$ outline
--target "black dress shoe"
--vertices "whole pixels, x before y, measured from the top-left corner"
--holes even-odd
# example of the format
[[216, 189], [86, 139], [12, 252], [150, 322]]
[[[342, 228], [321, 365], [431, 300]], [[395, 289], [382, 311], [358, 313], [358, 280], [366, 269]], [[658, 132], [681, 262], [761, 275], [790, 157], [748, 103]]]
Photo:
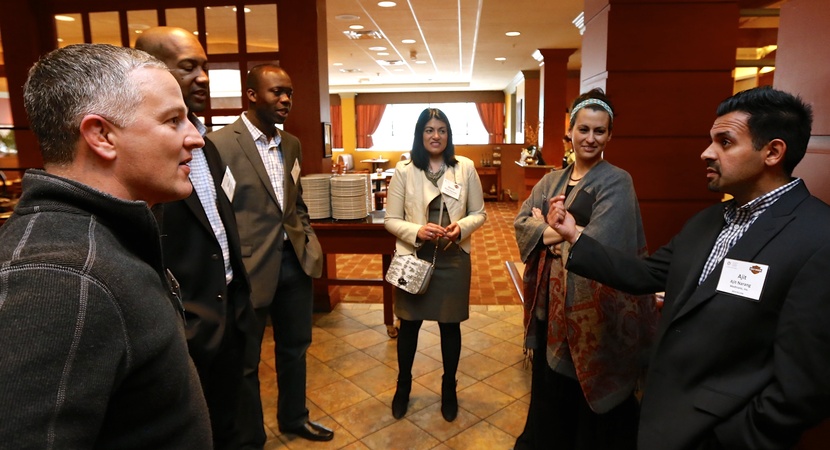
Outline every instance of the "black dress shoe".
[[310, 441], [329, 441], [333, 439], [334, 431], [314, 422], [308, 421], [300, 427], [284, 430], [282, 430], [283, 432], [293, 434]]

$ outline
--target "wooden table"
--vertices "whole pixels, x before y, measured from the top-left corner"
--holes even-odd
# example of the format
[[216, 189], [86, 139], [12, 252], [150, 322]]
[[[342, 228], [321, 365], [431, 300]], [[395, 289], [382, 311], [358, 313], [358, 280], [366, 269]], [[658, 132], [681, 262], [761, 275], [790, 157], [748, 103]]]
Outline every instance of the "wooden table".
[[397, 336], [392, 309], [393, 303], [394, 287], [382, 279], [342, 279], [336, 277], [336, 254], [380, 254], [382, 258], [382, 276], [388, 271], [395, 248], [396, 237], [385, 230], [383, 223], [384, 211], [373, 211], [371, 215], [364, 219], [352, 220], [338, 220], [330, 219], [312, 220], [311, 224], [321, 244], [324, 253], [323, 272], [321, 278], [313, 280], [314, 290], [314, 310], [330, 312], [339, 301], [339, 297], [332, 299], [329, 293], [329, 286], [347, 285], [383, 286], [383, 314], [388, 336], [393, 338]]
[[359, 162], [364, 163], [370, 163], [372, 166], [372, 170], [373, 174], [375, 172], [377, 168], [379, 168], [389, 162], [389, 160], [388, 159], [380, 158], [377, 158], [373, 159], [368, 159], [362, 160]]

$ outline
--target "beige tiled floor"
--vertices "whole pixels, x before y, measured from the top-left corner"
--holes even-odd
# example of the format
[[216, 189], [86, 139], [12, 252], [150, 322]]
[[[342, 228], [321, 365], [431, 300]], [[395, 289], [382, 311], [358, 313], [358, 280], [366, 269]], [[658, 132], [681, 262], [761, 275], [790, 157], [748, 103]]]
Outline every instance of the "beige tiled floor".
[[340, 303], [332, 313], [316, 314], [312, 345], [308, 353], [308, 378], [307, 401], [311, 419], [335, 429], [335, 440], [325, 443], [314, 443], [288, 435], [280, 435], [276, 425], [276, 396], [273, 345], [268, 329], [264, 343], [260, 373], [266, 429], [269, 437], [265, 449], [457, 449], [510, 449], [524, 425], [529, 400], [530, 369], [523, 367], [521, 305], [472, 305], [470, 320], [462, 323], [462, 351], [458, 377], [459, 416], [452, 424], [444, 421], [440, 412], [440, 393], [442, 372], [439, 331], [436, 322], [425, 322], [421, 330], [413, 374], [414, 382], [407, 415], [399, 421], [392, 417], [390, 407], [397, 375], [396, 341], [387, 337], [382, 318], [382, 304]]

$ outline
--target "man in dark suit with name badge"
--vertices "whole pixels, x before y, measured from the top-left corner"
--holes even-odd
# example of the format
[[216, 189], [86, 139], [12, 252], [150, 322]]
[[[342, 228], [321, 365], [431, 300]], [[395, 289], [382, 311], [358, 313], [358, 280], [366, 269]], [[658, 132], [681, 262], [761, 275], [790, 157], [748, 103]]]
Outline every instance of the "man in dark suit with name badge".
[[804, 182], [791, 174], [804, 155], [811, 135], [812, 110], [797, 97], [771, 88], [757, 88], [739, 93], [721, 103], [711, 132], [711, 145], [702, 153], [710, 190], [731, 194], [733, 199], [711, 207], [691, 218], [671, 241], [646, 259], [631, 258], [600, 245], [585, 234], [580, 236], [558, 198], [554, 199], [548, 221], [571, 246], [567, 269], [631, 293], [665, 292], [665, 301], [645, 386], [639, 429], [639, 448], [644, 450], [719, 449], [783, 449], [793, 447], [803, 432], [830, 415], [830, 282], [826, 281], [830, 270], [830, 207], [810, 194]]
[[[215, 148], [195, 149], [190, 163], [193, 192], [184, 200], [165, 204], [156, 213], [159, 217], [165, 265], [171, 270], [181, 286], [187, 324], [186, 328], [189, 351], [198, 371], [210, 414], [215, 449], [235, 450], [238, 446], [240, 426], [237, 422], [239, 397], [243, 376], [243, 358], [246, 336], [252, 323], [253, 308], [250, 303], [250, 288], [241, 258], [238, 234], [232, 207], [224, 188], [232, 184], [233, 175], [222, 163]], [[204, 136], [206, 128], [194, 114], [205, 110], [208, 93], [207, 57], [198, 40], [184, 29], [172, 27], [156, 27], [144, 31], [136, 42], [136, 47], [154, 55], [165, 63], [178, 82], [188, 110], [188, 118]]]
[[333, 431], [309, 420], [306, 404], [306, 353], [312, 339], [312, 277], [320, 277], [322, 270], [322, 249], [310, 224], [306, 205], [303, 201], [300, 179], [302, 152], [299, 140], [287, 132], [277, 129], [276, 125], [284, 123], [292, 106], [293, 85], [287, 73], [276, 65], [265, 64], [253, 67], [248, 75], [246, 95], [250, 106], [237, 121], [207, 136], [206, 148], [216, 148], [233, 172], [236, 180], [232, 201], [239, 228], [243, 260], [251, 280], [252, 298], [257, 324], [246, 351], [245, 385], [241, 400], [244, 404], [241, 420], [246, 423], [244, 448], [261, 448], [265, 441], [258, 377], [261, 343], [269, 316], [273, 326], [278, 387], [277, 420], [280, 431], [315, 441], [327, 441], [333, 439]]

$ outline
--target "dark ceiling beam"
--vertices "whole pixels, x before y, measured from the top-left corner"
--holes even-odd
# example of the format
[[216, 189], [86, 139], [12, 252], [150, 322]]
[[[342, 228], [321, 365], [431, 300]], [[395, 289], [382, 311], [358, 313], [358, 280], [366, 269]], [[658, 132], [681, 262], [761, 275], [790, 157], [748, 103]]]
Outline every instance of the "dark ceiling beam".
[[780, 0], [739, 0], [738, 2], [739, 8], [744, 9], [748, 9], [765, 8], [778, 2]]
[[764, 59], [750, 60], [736, 60], [735, 67], [759, 67], [770, 66], [775, 67], [775, 58], [762, 58]]
[[745, 9], [740, 9], [739, 13], [740, 17], [780, 17], [780, 9], [776, 8], [747, 8]]

